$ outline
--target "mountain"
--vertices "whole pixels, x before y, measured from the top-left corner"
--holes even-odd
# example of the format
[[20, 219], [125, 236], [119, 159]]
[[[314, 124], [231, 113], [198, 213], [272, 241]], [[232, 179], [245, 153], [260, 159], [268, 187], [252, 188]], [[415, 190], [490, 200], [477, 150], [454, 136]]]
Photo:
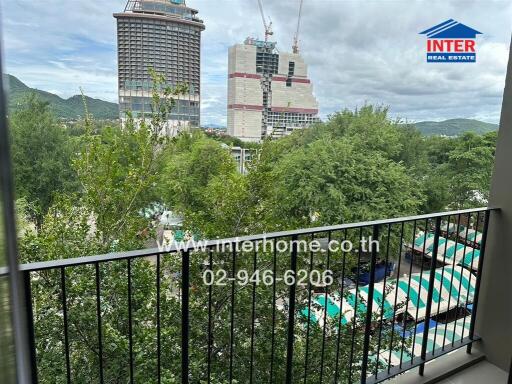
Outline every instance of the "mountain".
[[[11, 75], [6, 75], [7, 81], [9, 85], [9, 110], [14, 111], [20, 107], [27, 96], [34, 92], [41, 100], [48, 102], [55, 113], [57, 117], [65, 119], [77, 119], [84, 116], [84, 109], [82, 95], [76, 95], [68, 99], [64, 99], [54, 94], [29, 87], [17, 78]], [[119, 110], [117, 104], [84, 96], [88, 107], [89, 113], [98, 119], [117, 119], [119, 116]]]
[[216, 129], [225, 130], [227, 126], [218, 124], [212, 123], [209, 124], [205, 124], [201, 126], [201, 128], [206, 129]]
[[472, 132], [480, 134], [498, 130], [498, 125], [471, 119], [451, 119], [439, 122], [431, 121], [424, 121], [415, 123], [416, 128], [422, 132], [426, 136], [438, 135], [451, 136], [458, 136], [466, 132]]

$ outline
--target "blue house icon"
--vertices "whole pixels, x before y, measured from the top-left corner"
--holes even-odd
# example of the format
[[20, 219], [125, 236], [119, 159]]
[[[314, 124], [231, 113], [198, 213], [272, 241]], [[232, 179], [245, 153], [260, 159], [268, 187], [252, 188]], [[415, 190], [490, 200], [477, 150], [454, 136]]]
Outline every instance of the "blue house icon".
[[419, 33], [424, 34], [429, 38], [434, 38], [441, 39], [445, 38], [466, 39], [475, 39], [477, 34], [483, 34], [476, 30], [456, 21], [452, 19], [446, 21]]

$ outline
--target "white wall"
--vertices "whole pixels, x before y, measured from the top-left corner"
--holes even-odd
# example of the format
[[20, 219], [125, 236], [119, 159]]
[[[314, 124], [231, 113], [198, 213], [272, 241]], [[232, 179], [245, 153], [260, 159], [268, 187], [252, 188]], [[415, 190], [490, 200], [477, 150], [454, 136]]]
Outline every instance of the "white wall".
[[257, 47], [243, 44], [237, 44], [229, 48], [228, 61], [228, 73], [240, 72], [241, 73], [256, 73], [256, 48]]
[[318, 103], [313, 94], [313, 88], [311, 83], [302, 83], [292, 82], [291, 87], [287, 87], [285, 81], [272, 81], [272, 107], [299, 108], [318, 109]]
[[253, 141], [259, 141], [261, 138], [261, 131], [262, 111], [237, 110], [233, 109], [228, 109], [228, 121], [227, 132], [229, 135], [238, 137], [244, 140]]
[[294, 76], [303, 77], [307, 77], [307, 66], [304, 61], [302, 57], [298, 54], [284, 52], [279, 54], [279, 66], [278, 70], [279, 74], [286, 76], [288, 75], [289, 62], [291, 61], [295, 62], [295, 67]]

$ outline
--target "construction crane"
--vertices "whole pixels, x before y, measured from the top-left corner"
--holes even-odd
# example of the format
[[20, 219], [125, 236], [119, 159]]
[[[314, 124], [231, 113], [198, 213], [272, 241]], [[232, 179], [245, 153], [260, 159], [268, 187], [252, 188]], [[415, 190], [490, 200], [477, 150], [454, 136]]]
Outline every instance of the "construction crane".
[[269, 36], [273, 35], [272, 28], [272, 22], [270, 19], [268, 25], [264, 14], [262, 0], [258, 0], [258, 4], [263, 23], [265, 30], [265, 41], [268, 41]]
[[302, 13], [303, 0], [300, 0], [299, 11], [298, 16], [297, 27], [293, 42], [292, 50], [295, 54], [299, 53], [299, 37], [300, 25]]

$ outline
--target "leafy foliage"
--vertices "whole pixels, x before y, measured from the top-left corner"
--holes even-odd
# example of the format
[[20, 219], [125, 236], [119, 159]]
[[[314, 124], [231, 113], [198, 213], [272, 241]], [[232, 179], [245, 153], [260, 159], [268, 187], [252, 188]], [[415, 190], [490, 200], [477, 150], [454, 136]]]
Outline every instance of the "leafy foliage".
[[431, 159], [431, 164], [426, 173], [426, 187], [430, 201], [427, 207], [431, 209], [458, 208], [468, 208], [486, 205], [488, 197], [494, 159], [497, 136], [497, 132], [491, 132], [481, 136], [471, 133], [467, 133], [456, 139], [441, 138], [429, 139], [428, 155]]
[[[328, 122], [261, 145], [247, 175], [238, 174], [228, 147], [200, 132], [186, 132], [170, 140], [165, 135], [165, 121], [174, 104], [174, 97], [186, 89], [163, 87], [163, 78], [154, 71], [153, 114], [138, 124], [129, 117], [125, 127], [97, 127], [86, 112], [81, 134], [73, 139], [72, 169], [79, 186], [52, 198], [43, 215], [38, 232], [24, 232], [20, 251], [25, 262], [75, 257], [145, 247], [155, 236], [151, 222], [139, 212], [153, 202], [163, 203], [184, 216], [185, 226], [207, 238], [222, 237], [412, 214], [436, 207], [471, 204], [472, 190], [485, 192], [489, 182], [495, 136], [466, 135], [458, 139], [426, 138], [413, 128], [389, 119], [385, 108], [369, 106], [332, 115]], [[106, 383], [127, 383], [130, 378], [130, 358], [135, 382], [156, 383], [159, 366], [163, 384], [181, 381], [181, 274], [183, 260], [180, 253], [166, 253], [146, 258], [100, 263], [32, 273], [32, 286], [39, 378], [42, 383], [66, 383], [64, 311], [66, 307], [72, 382], [98, 383], [101, 364]], [[278, 278], [291, 266], [288, 252], [194, 252], [190, 254], [190, 377], [193, 383], [206, 383], [209, 369], [213, 383], [225, 384], [232, 366], [233, 382], [247, 382], [251, 374], [255, 382], [284, 382], [290, 288], [282, 280], [273, 286], [250, 284], [205, 285], [203, 271], [224, 269], [232, 277], [239, 271], [272, 270]], [[360, 375], [366, 315], [362, 310], [353, 322], [341, 323], [340, 314], [328, 318], [325, 329], [301, 310], [319, 305], [310, 300], [311, 289], [321, 293], [325, 287], [297, 286], [297, 319], [295, 329], [293, 370], [295, 381], [311, 383], [338, 374], [339, 382], [357, 381]], [[298, 269], [336, 270], [335, 281], [329, 292], [339, 295], [344, 276], [355, 278], [353, 269], [358, 253], [299, 252], [297, 256]], [[381, 347], [398, 351], [404, 341], [388, 321], [379, 321], [381, 313], [374, 314], [369, 353], [376, 355]], [[51, 113], [35, 102], [22, 122], [28, 127], [53, 123]], [[401, 252], [394, 232], [388, 240], [394, 255]], [[30, 168], [28, 149], [18, 158], [23, 167]], [[351, 239], [359, 235], [355, 232], [330, 234]], [[35, 200], [27, 192], [23, 211]], [[371, 358], [370, 371], [382, 368]], [[101, 356], [97, 319], [101, 318]], [[323, 240], [329, 235], [320, 233], [316, 237]]]
[[32, 95], [26, 99], [25, 107], [12, 114], [10, 119], [12, 150], [12, 158], [14, 166], [14, 177], [18, 196], [23, 197], [30, 203], [32, 208], [31, 214], [39, 226], [43, 217], [53, 202], [54, 195], [58, 193], [69, 193], [77, 189], [76, 176], [71, 167], [72, 145], [63, 127], [57, 123], [49, 108], [49, 105]]
[[240, 139], [236, 137], [230, 136], [222, 133], [210, 132], [205, 131], [205, 135], [208, 137], [223, 143], [232, 147], [237, 147], [255, 149], [259, 149], [261, 144], [254, 142], [245, 142]]

